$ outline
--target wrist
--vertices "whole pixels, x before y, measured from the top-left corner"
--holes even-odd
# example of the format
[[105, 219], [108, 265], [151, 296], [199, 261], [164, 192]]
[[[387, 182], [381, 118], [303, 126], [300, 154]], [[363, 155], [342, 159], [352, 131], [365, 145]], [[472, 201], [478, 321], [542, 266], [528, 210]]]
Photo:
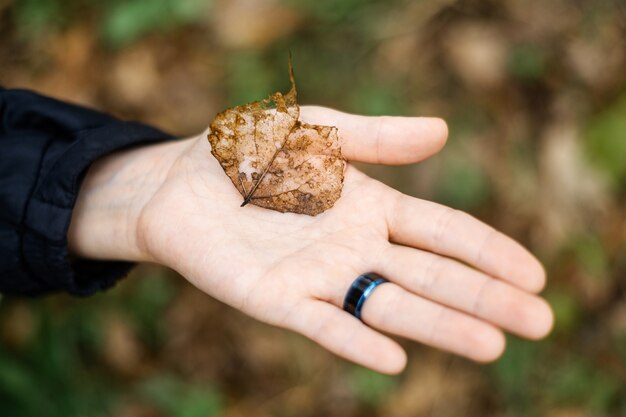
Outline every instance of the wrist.
[[80, 190], [73, 213], [68, 233], [68, 245], [70, 254], [81, 257], [95, 259], [139, 261], [154, 261], [147, 250], [142, 238], [143, 233], [139, 228], [139, 220], [145, 207], [165, 181], [172, 166], [189, 145], [190, 140], [180, 140], [154, 145], [144, 146], [114, 153], [97, 161], [89, 168]]

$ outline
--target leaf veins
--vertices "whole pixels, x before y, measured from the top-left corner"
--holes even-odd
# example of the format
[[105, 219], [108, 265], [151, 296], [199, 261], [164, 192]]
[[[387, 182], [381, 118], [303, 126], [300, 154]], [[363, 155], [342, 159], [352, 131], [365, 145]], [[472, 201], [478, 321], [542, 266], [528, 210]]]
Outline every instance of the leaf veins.
[[275, 93], [266, 99], [228, 109], [218, 114], [210, 125], [209, 141], [214, 155], [243, 198], [242, 206], [251, 203], [258, 206], [279, 211], [316, 215], [330, 208], [340, 196], [343, 184], [343, 175], [346, 163], [342, 156], [336, 127], [311, 125], [299, 121], [299, 111], [295, 81], [290, 60], [289, 65], [291, 88], [287, 94]]

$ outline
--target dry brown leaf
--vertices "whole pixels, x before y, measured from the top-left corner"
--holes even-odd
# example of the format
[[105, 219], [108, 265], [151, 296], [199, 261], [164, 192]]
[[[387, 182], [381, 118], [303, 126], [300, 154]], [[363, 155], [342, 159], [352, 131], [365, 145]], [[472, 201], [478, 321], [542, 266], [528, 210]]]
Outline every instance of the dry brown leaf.
[[242, 207], [248, 203], [282, 212], [293, 212], [314, 216], [332, 207], [340, 196], [343, 184], [343, 175], [346, 163], [342, 156], [336, 127], [311, 125], [299, 121], [299, 109], [296, 99], [297, 93], [290, 61], [289, 65], [291, 89], [286, 95], [277, 92], [267, 99], [235, 107], [219, 113], [211, 123], [208, 139], [212, 147], [211, 151], [244, 198]]

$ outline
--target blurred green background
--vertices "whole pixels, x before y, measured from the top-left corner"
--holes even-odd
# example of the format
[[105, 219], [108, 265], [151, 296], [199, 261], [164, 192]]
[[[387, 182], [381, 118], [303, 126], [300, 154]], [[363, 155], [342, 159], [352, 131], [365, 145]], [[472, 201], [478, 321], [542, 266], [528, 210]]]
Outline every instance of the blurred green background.
[[510, 338], [506, 355], [494, 365], [478, 365], [408, 342], [409, 368], [398, 377], [381, 376], [339, 360], [302, 337], [258, 323], [198, 292], [170, 271], [144, 265], [112, 290], [84, 300], [58, 295], [38, 299], [4, 298], [0, 304], [0, 415], [13, 417], [306, 416], [501, 416], [601, 417], [626, 416], [626, 3], [622, 0], [589, 1], [579, 0], [340, 0], [0, 0], [0, 83], [6, 87], [24, 87], [155, 125], [183, 136], [203, 130], [218, 110], [288, 89], [287, 56], [292, 51], [301, 102], [330, 106], [358, 114], [439, 115], [449, 122], [451, 139], [440, 155], [419, 165], [393, 168], [362, 166], [368, 173], [405, 192], [465, 210], [519, 239], [544, 261], [550, 278], [545, 294], [556, 311], [556, 328], [548, 339], [537, 344]]

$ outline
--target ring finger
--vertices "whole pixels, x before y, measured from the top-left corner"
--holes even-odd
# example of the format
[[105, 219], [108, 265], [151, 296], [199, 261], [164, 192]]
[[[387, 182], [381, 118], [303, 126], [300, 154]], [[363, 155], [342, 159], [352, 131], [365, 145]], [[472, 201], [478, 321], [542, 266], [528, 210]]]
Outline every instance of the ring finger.
[[[443, 305], [424, 298], [408, 291], [392, 282], [378, 286], [362, 306], [361, 317], [364, 323], [377, 330], [396, 335], [467, 357], [473, 360], [484, 362], [493, 360], [500, 356], [504, 349], [505, 340], [502, 332], [492, 325]], [[334, 290], [326, 299], [341, 308], [344, 296], [353, 282], [354, 277], [336, 285]]]

